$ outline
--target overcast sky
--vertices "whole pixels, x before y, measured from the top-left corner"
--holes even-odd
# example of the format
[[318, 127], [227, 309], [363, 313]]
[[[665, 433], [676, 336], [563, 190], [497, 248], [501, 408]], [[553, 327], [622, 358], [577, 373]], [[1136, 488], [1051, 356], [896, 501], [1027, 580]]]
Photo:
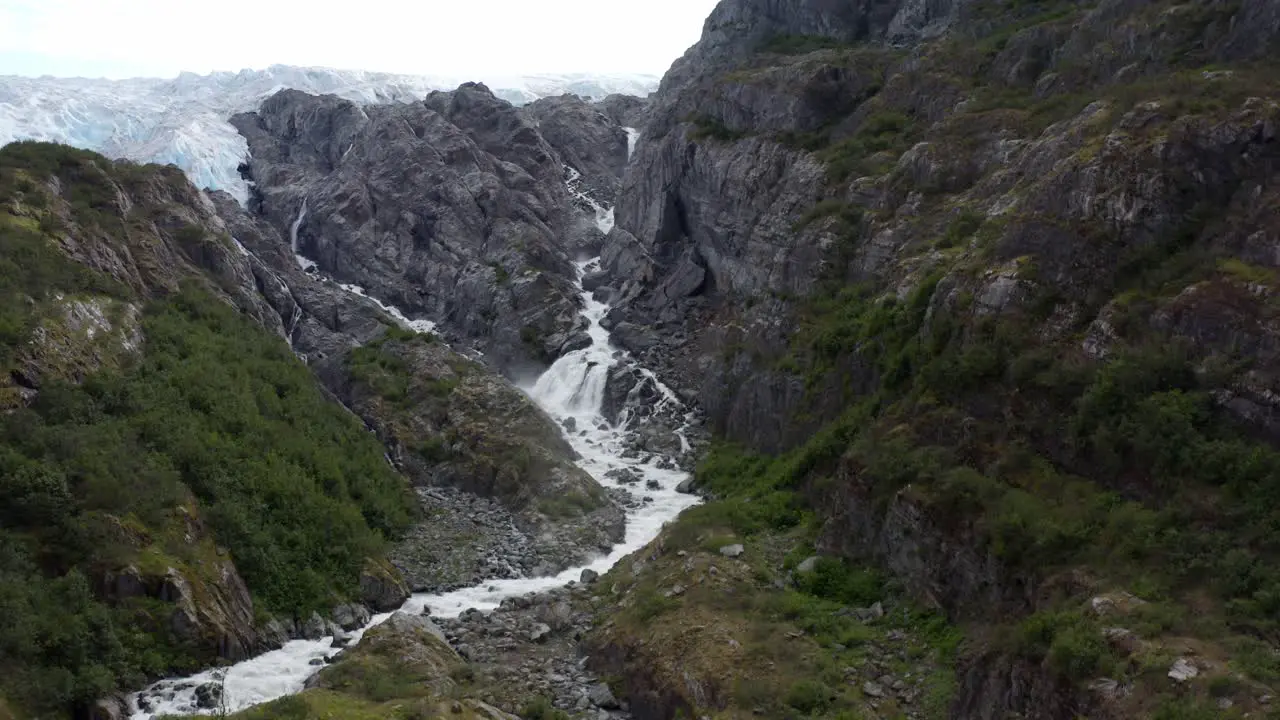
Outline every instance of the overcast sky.
[[339, 3], [328, 0], [0, 0], [0, 74], [82, 76], [93, 77], [172, 76], [181, 71], [235, 70], [285, 64], [424, 74], [488, 76], [557, 72], [648, 73], [660, 75], [697, 37], [716, 0], [348, 0]]

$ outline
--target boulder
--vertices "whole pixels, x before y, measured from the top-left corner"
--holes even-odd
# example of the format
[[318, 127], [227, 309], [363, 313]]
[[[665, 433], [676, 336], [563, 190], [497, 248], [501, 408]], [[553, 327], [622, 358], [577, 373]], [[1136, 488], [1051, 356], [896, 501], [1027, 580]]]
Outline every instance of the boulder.
[[745, 549], [742, 544], [733, 544], [724, 546], [719, 549], [720, 554], [727, 557], [736, 558], [740, 556], [744, 553]]
[[360, 578], [359, 585], [362, 601], [376, 612], [386, 612], [398, 608], [411, 594], [398, 570], [386, 562], [368, 559]]
[[1200, 674], [1200, 670], [1189, 658], [1178, 658], [1173, 664], [1167, 674], [1170, 678], [1179, 683], [1184, 683], [1196, 677]]
[[536, 623], [528, 634], [529, 640], [536, 643], [544, 642], [548, 638], [552, 632], [551, 627], [544, 623]]
[[221, 706], [223, 695], [223, 688], [221, 682], [207, 682], [197, 687], [194, 693], [197, 707], [204, 709], [215, 709]]
[[103, 698], [94, 703], [89, 714], [89, 720], [128, 720], [131, 716], [127, 699], [123, 696], [118, 694], [114, 694]]
[[555, 631], [563, 631], [572, 625], [573, 615], [571, 607], [563, 601], [557, 601], [542, 605], [538, 610], [537, 615], [538, 620], [548, 625]]
[[597, 683], [589, 688], [587, 692], [587, 697], [591, 704], [604, 709], [618, 709], [621, 705], [607, 684], [601, 683]]
[[312, 640], [317, 640], [329, 635], [329, 629], [328, 624], [318, 613], [313, 612], [307, 620], [302, 624], [301, 633], [303, 639]]
[[333, 620], [342, 630], [351, 631], [362, 627], [369, 622], [371, 616], [367, 608], [362, 605], [351, 603], [336, 606], [332, 613]]
[[599, 573], [589, 568], [583, 570], [580, 575], [580, 582], [585, 585], [595, 583], [599, 578]]

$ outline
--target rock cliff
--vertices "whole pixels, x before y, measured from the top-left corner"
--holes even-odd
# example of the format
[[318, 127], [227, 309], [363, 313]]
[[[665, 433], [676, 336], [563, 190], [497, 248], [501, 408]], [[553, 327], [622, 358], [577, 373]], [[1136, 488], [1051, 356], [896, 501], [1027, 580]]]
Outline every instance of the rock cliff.
[[[724, 0], [708, 18], [701, 41], [673, 66], [654, 97], [602, 256], [605, 273], [595, 281], [619, 300], [608, 318], [616, 339], [702, 407], [719, 437], [772, 456], [760, 482], [791, 484], [822, 517], [821, 551], [888, 569], [920, 601], [982, 627], [951, 707], [952, 717], [1133, 717], [1155, 713], [1170, 689], [1126, 670], [1172, 650], [1174, 630], [1141, 630], [1141, 644], [1116, 641], [1134, 617], [1115, 619], [1106, 649], [1088, 600], [1144, 573], [1162, 578], [1143, 597], [1183, 613], [1193, 588], [1217, 587], [1200, 615], [1239, 629], [1258, 621], [1257, 593], [1269, 580], [1225, 590], [1219, 583], [1234, 572], [1202, 545], [1209, 537], [1247, 539], [1268, 512], [1222, 487], [1254, 487], [1271, 469], [1205, 471], [1186, 460], [1214, 446], [1260, 458], [1275, 458], [1274, 252], [1278, 105], [1271, 73], [1277, 39], [1274, 4], [908, 2], [848, 3]], [[1122, 539], [1107, 535], [1124, 513], [1137, 513], [1192, 546], [1199, 580], [1172, 569], [1164, 539], [1120, 561]], [[750, 464], [700, 472], [700, 483], [760, 500]], [[992, 641], [1012, 619], [1046, 629], [1015, 651]], [[1218, 706], [1256, 707], [1265, 671]], [[1247, 639], [1200, 630], [1220, 644], [1273, 643], [1270, 630], [1242, 630]], [[1138, 439], [1149, 422], [1180, 439], [1162, 447]], [[1107, 497], [1120, 504], [1070, 519], [1070, 508]], [[1191, 684], [1183, 704], [1209, 707], [1206, 686]], [[1239, 562], [1265, 562], [1271, 550], [1251, 545]], [[1200, 492], [1217, 499], [1179, 515]], [[1216, 673], [1202, 646], [1192, 665]]]
[[[380, 298], [412, 315], [433, 318], [449, 334], [484, 352], [493, 365], [513, 377], [533, 374], [582, 338], [568, 238], [586, 235], [585, 245], [600, 244], [588, 215], [572, 204], [563, 157], [535, 126], [532, 116], [493, 96], [485, 86], [468, 84], [450, 93], [433, 93], [423, 103], [362, 107], [344, 100], [285, 91], [267, 100], [258, 113], [238, 116], [233, 121], [249, 141], [252, 158], [246, 169], [258, 188], [252, 206], [325, 274], [341, 282], [378, 289]], [[620, 159], [625, 161], [625, 132], [580, 101], [566, 118], [561, 110], [544, 114], [548, 131], [603, 188], [615, 183]], [[565, 129], [565, 123], [580, 119], [591, 124], [574, 133]]]

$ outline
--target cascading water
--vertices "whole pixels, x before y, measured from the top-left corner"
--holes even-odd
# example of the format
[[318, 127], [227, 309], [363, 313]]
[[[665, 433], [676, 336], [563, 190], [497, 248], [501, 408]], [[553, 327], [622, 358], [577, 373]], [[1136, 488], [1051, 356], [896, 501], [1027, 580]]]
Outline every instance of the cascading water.
[[300, 268], [304, 271], [310, 271], [316, 268], [316, 263], [305, 257], [299, 253], [299, 247], [298, 236], [299, 230], [306, 217], [308, 208], [307, 199], [304, 198], [297, 216], [290, 228], [290, 235], [291, 249]]
[[[617, 426], [608, 422], [601, 412], [609, 370], [620, 363], [630, 365], [655, 387], [660, 397], [649, 412], [686, 413], [675, 394], [624, 353], [610, 346], [608, 331], [599, 324], [610, 308], [581, 288], [582, 275], [599, 264], [599, 258], [577, 264], [578, 287], [591, 345], [562, 356], [525, 392], [563, 427], [570, 417], [576, 430], [565, 435], [579, 456], [578, 464], [605, 487], [623, 487], [608, 476], [611, 470], [626, 468], [640, 477], [646, 501], [628, 510], [625, 541], [584, 567], [571, 568], [553, 577], [488, 580], [478, 585], [436, 595], [413, 595], [400, 610], [417, 614], [427, 607], [438, 616], [456, 615], [469, 608], [490, 611], [507, 598], [552, 589], [578, 579], [585, 568], [602, 573], [652, 540], [665, 524], [699, 499], [675, 491], [688, 474], [675, 469], [671, 457], [624, 457], [633, 424], [639, 416], [634, 407], [624, 408]], [[331, 636], [316, 640], [294, 640], [277, 649], [225, 669], [224, 704], [232, 712], [304, 690], [304, 683], [334, 652]], [[163, 715], [206, 713], [196, 703], [196, 687], [219, 680], [222, 671], [209, 670], [187, 678], [162, 681], [131, 698], [133, 720], [146, 720]], [[575, 187], [580, 176], [569, 167], [570, 191], [597, 210], [596, 223], [605, 233], [612, 227], [613, 213]], [[410, 321], [400, 310], [374, 300], [408, 329], [428, 333], [435, 325], [425, 320]], [[375, 616], [368, 626], [351, 634], [350, 644], [357, 644], [365, 631], [389, 618], [391, 613]], [[290, 234], [296, 252], [296, 233], [306, 213], [305, 201]], [[350, 293], [368, 297], [360, 287], [343, 285]], [[676, 431], [684, 451], [689, 449], [682, 429]], [[303, 269], [315, 268], [314, 263], [298, 256]], [[634, 392], [627, 404], [639, 402]]]
[[597, 226], [606, 236], [614, 226], [614, 209], [603, 205], [581, 188], [582, 174], [571, 166], [565, 165], [566, 179], [565, 183], [569, 191], [578, 202], [594, 211], [594, 218]]
[[640, 136], [640, 131], [631, 127], [624, 127], [623, 130], [627, 133], [628, 149], [628, 161], [633, 156], [636, 144]]

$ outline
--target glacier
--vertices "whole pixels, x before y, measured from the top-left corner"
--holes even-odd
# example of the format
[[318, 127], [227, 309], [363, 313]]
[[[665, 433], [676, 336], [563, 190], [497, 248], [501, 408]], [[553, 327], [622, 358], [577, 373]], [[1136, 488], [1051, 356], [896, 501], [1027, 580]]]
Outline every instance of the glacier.
[[[0, 145], [25, 139], [57, 142], [99, 152], [108, 157], [175, 165], [185, 171], [196, 187], [226, 190], [244, 204], [248, 198], [249, 186], [239, 175], [236, 167], [248, 157], [247, 143], [227, 120], [236, 113], [256, 110], [264, 99], [286, 87], [314, 94], [332, 94], [363, 104], [414, 102], [437, 90], [450, 90], [472, 78], [408, 75], [374, 72], [274, 65], [266, 69], [206, 74], [183, 73], [173, 79], [145, 78], [118, 80], [75, 78], [0, 76]], [[487, 77], [480, 79], [498, 96], [520, 106], [540, 98], [569, 93], [596, 100], [615, 93], [645, 96], [657, 89], [660, 78], [652, 75], [601, 75], [577, 74]]]

